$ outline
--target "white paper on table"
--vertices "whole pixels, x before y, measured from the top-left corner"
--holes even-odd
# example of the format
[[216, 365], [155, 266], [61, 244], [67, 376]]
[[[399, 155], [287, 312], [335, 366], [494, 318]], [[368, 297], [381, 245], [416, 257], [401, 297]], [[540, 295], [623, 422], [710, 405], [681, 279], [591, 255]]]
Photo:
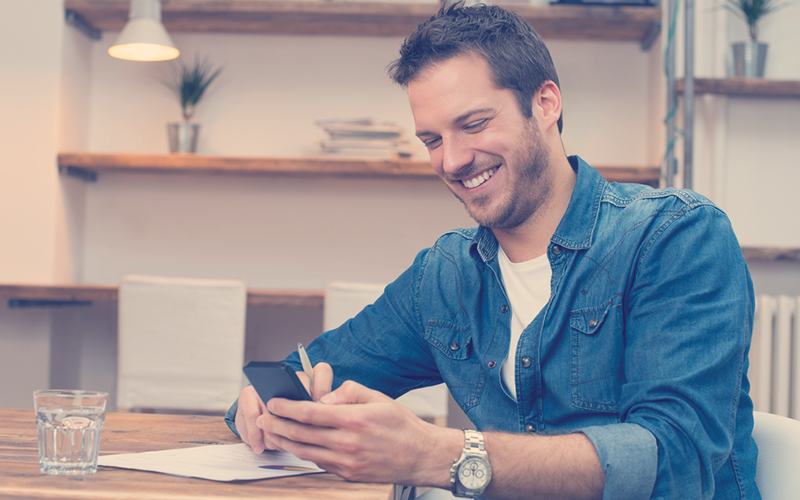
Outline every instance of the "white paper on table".
[[[325, 472], [312, 462], [303, 460], [287, 452], [272, 451], [256, 454], [247, 444], [213, 445], [159, 451], [99, 456], [98, 465], [158, 472], [173, 475], [206, 479], [218, 481], [253, 480]], [[266, 468], [272, 466], [294, 467], [308, 470], [282, 470]]]

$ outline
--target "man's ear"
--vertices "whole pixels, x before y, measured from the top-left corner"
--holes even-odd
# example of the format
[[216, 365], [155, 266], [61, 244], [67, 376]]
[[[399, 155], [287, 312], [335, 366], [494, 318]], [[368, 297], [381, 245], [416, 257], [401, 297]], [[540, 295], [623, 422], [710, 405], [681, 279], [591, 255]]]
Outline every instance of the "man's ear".
[[562, 112], [562, 102], [560, 90], [556, 84], [552, 81], [546, 81], [538, 91], [533, 95], [533, 112], [541, 124], [542, 129], [546, 131], [551, 129], [551, 127], [557, 124]]

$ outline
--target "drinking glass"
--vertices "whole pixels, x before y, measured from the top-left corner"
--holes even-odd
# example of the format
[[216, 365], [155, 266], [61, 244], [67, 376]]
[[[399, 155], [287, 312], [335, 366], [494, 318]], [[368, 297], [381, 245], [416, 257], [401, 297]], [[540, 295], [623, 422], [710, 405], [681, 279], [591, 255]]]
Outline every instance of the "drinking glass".
[[76, 390], [38, 390], [33, 393], [38, 435], [39, 459], [40, 469], [44, 474], [69, 475], [92, 474], [96, 472], [100, 439], [108, 397], [107, 393], [103, 392]]

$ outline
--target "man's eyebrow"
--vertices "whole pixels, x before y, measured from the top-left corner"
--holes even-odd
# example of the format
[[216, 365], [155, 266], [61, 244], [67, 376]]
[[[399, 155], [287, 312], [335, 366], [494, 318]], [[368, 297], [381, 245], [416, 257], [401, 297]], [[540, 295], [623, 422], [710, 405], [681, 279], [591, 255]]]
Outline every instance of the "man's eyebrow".
[[[492, 110], [492, 108], [480, 108], [478, 109], [470, 110], [455, 118], [452, 122], [452, 124], [458, 124], [463, 122], [467, 120], [472, 116], [479, 113], [487, 112]], [[414, 134], [418, 137], [429, 135], [437, 135], [433, 132], [422, 130], [423, 131], [418, 131]]]
[[455, 124], [460, 123], [469, 119], [472, 115], [489, 111], [493, 108], [481, 108], [479, 109], [470, 110], [459, 116], [452, 122]]

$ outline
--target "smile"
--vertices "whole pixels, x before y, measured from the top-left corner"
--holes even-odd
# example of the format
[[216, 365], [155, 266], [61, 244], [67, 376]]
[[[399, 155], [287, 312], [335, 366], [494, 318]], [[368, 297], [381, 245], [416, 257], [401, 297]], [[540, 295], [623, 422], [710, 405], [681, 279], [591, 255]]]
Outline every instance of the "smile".
[[491, 177], [497, 170], [497, 166], [490, 169], [481, 173], [473, 178], [467, 180], [463, 180], [462, 183], [466, 188], [471, 189], [479, 186]]

